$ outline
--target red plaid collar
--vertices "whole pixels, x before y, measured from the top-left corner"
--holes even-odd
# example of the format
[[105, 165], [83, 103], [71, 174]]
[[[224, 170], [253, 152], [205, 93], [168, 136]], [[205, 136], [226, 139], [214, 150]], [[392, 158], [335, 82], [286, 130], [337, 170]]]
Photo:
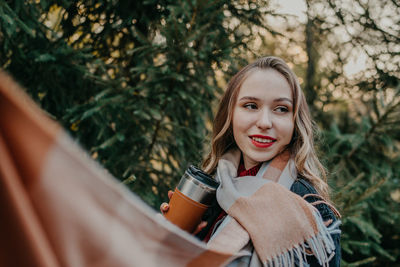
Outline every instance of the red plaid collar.
[[241, 162], [238, 168], [238, 169], [237, 173], [238, 177], [247, 176], [256, 176], [256, 175], [260, 168], [262, 164], [263, 163], [260, 163], [257, 165], [247, 170], [245, 169], [244, 164], [245, 163]]

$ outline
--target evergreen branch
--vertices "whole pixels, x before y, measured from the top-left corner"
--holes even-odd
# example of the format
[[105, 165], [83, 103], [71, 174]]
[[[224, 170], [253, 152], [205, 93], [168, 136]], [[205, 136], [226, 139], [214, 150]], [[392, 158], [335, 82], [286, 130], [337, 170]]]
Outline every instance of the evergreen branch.
[[366, 189], [362, 195], [361, 194], [357, 200], [357, 202], [360, 202], [370, 197], [377, 192], [384, 183], [387, 182], [388, 178], [387, 177], [383, 177], [385, 178], [382, 178], [376, 182], [375, 182], [373, 186]]
[[[154, 132], [152, 136], [152, 140], [150, 144], [148, 149], [147, 158], [149, 158], [152, 152], [154, 146], [157, 140], [159, 129], [160, 131], [160, 126], [162, 121], [164, 118], [164, 116], [162, 116], [160, 120], [157, 120], [156, 126]], [[162, 110], [161, 108], [162, 113], [164, 113], [166, 105], [166, 103], [164, 103]]]
[[375, 261], [378, 258], [374, 257], [369, 257], [367, 258], [366, 258], [362, 260], [351, 263], [346, 266], [351, 267], [355, 267], [367, 264], [367, 263], [371, 263]]
[[361, 172], [353, 179], [343, 187], [341, 188], [340, 192], [335, 195], [335, 199], [342, 199], [343, 195], [343, 193], [351, 190], [353, 186], [363, 179], [365, 177], [365, 173], [363, 172]]
[[[385, 123], [385, 122], [388, 117], [393, 112], [395, 112], [397, 107], [400, 107], [400, 101], [392, 105], [386, 110], [382, 116], [378, 117], [377, 121], [374, 123], [368, 132], [364, 134], [364, 136], [357, 146], [353, 147], [353, 149], [348, 153], [346, 157], [348, 158], [352, 157], [355, 152], [360, 148], [362, 144], [371, 138], [379, 127], [380, 126]], [[396, 98], [393, 98], [392, 101], [396, 101]]]
[[[162, 103], [160, 111], [161, 117], [158, 121], [157, 119], [156, 127], [153, 134], [151, 143], [150, 144], [148, 150], [147, 157], [150, 157], [151, 154], [154, 146], [157, 141], [158, 133], [161, 127], [161, 123], [164, 119], [165, 115], [165, 111], [167, 107], [168, 103], [166, 99], [165, 98], [164, 103]], [[177, 65], [176, 70], [177, 68], [177, 73], [180, 73], [182, 66], [182, 62], [179, 62]], [[171, 86], [170, 85], [169, 90], [170, 91], [173, 86]]]
[[362, 194], [352, 199], [347, 202], [345, 207], [342, 210], [342, 216], [345, 217], [345, 213], [346, 214], [350, 213], [351, 215], [354, 211], [354, 209], [358, 209], [357, 204], [361, 203], [366, 199], [370, 197], [376, 193], [387, 180], [387, 177], [384, 177], [377, 182], [372, 186], [367, 188]]
[[36, 37], [36, 33], [23, 22], [18, 16], [10, 7], [5, 1], [1, 1], [0, 4], [13, 18], [19, 25], [24, 31], [32, 37]]

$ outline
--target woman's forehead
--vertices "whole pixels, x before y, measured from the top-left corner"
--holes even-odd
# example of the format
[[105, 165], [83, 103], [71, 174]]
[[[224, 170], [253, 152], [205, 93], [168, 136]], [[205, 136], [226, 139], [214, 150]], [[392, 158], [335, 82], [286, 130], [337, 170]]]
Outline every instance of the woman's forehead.
[[256, 69], [250, 72], [244, 79], [239, 89], [238, 96], [238, 100], [244, 97], [251, 98], [263, 98], [267, 97], [271, 98], [273, 95], [273, 98], [288, 99], [293, 102], [293, 94], [292, 89], [290, 85], [285, 76], [276, 70], [271, 68], [266, 69]]

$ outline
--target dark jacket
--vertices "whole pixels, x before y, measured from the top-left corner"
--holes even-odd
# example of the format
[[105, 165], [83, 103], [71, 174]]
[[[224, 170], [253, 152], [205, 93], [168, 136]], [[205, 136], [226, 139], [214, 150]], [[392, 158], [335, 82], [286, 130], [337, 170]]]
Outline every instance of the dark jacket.
[[[208, 209], [203, 218], [203, 220], [208, 222], [206, 227], [200, 232], [195, 236], [202, 240], [203, 240], [209, 231], [215, 221], [222, 210], [216, 201], [215, 201], [213, 205]], [[304, 179], [297, 179], [291, 186], [290, 190], [295, 193], [302, 197], [308, 194], [317, 194], [317, 192], [313, 186]], [[335, 254], [329, 263], [329, 267], [336, 267], [340, 266], [341, 253], [340, 244], [340, 234], [332, 234], [332, 238], [334, 242], [335, 246]], [[324, 221], [332, 220], [332, 223], [336, 222], [337, 219], [329, 206], [325, 204], [317, 204], [316, 207], [321, 215]], [[311, 267], [317, 266], [321, 266], [317, 260], [314, 256], [308, 256], [307, 261]], [[307, 197], [305, 200], [311, 203], [322, 199], [314, 197]]]

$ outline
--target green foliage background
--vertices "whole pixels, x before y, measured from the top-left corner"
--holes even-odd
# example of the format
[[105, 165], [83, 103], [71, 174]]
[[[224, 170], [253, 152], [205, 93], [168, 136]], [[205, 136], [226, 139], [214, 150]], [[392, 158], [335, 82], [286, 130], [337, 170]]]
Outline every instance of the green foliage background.
[[[198, 165], [207, 149], [210, 125], [215, 107], [226, 82], [239, 68], [255, 58], [264, 55], [276, 55], [285, 58], [299, 76], [319, 131], [319, 152], [328, 170], [333, 199], [343, 216], [342, 237], [343, 265], [348, 266], [395, 266], [400, 258], [400, 180], [399, 124], [400, 102], [400, 6], [396, 0], [369, 1], [353, 0], [306, 1], [307, 12], [305, 21], [279, 12], [274, 2], [258, 0], [208, 1], [197, 0], [131, 1], [53, 1], [1, 0], [0, 5], [0, 63], [2, 68], [12, 74], [51, 117], [60, 122], [83, 147], [110, 172], [155, 209], [166, 199], [167, 190], [172, 188], [190, 162]], [[350, 74], [349, 65], [353, 61], [364, 66], [361, 71]]]

